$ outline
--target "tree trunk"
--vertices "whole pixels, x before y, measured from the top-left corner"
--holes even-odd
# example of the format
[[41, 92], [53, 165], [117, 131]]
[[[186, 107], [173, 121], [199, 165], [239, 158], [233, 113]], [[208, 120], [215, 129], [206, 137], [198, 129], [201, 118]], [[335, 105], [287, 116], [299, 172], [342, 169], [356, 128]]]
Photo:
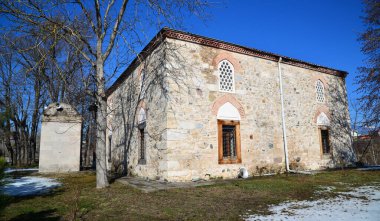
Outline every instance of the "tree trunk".
[[15, 150], [17, 150], [15, 152], [16, 166], [20, 166], [21, 164], [21, 148], [19, 136], [19, 129], [16, 121], [14, 121], [15, 129], [16, 130], [12, 133], [13, 135], [14, 142], [15, 146]]
[[29, 134], [27, 130], [26, 125], [23, 124], [22, 132], [22, 136], [23, 146], [24, 152], [23, 165], [29, 165], [29, 158], [30, 150], [29, 139]]
[[[81, 155], [83, 151], [83, 157], [82, 164], [83, 162], [83, 167], [88, 167], [89, 163], [88, 156], [89, 144], [90, 146], [89, 141], [89, 137], [90, 125], [89, 125], [84, 133], [83, 132], [85, 139], [86, 143], [85, 147], [83, 144], [82, 147], [83, 148], [81, 153]], [[83, 130], [85, 130], [84, 128]]]
[[107, 178], [106, 157], [106, 113], [107, 109], [106, 104], [107, 106], [105, 91], [104, 66], [104, 62], [101, 55], [101, 44], [99, 41], [97, 45], [98, 47], [98, 53], [96, 67], [97, 91], [97, 96], [96, 94], [98, 106], [97, 111], [97, 120], [96, 118], [97, 125], [96, 158], [96, 178], [97, 188], [101, 188], [108, 187], [109, 183]]
[[35, 163], [36, 157], [35, 159], [36, 151], [36, 143], [37, 133], [39, 118], [39, 109], [38, 111], [40, 100], [40, 91], [41, 87], [40, 80], [36, 78], [35, 80], [34, 89], [35, 93], [34, 98], [35, 98], [34, 103], [34, 108], [32, 116], [31, 133], [30, 137], [31, 155], [32, 155], [30, 161], [34, 163]]
[[[9, 78], [4, 82], [5, 90], [5, 106], [6, 112], [5, 110], [6, 118], [5, 130], [4, 132], [6, 137], [5, 138], [5, 144], [7, 148], [10, 153], [11, 157], [11, 165], [15, 165], [16, 163], [16, 161], [15, 156], [16, 158], [15, 150], [11, 142], [12, 137], [11, 124], [11, 117], [12, 113], [11, 104], [11, 89], [10, 84], [12, 76], [13, 75], [9, 75]], [[5, 76], [3, 76], [3, 77], [5, 81]]]
[[9, 153], [10, 153], [11, 161], [11, 165], [15, 165], [14, 152], [14, 150], [12, 146], [11, 139], [11, 127], [10, 120], [8, 119], [6, 120], [5, 133], [5, 144]]

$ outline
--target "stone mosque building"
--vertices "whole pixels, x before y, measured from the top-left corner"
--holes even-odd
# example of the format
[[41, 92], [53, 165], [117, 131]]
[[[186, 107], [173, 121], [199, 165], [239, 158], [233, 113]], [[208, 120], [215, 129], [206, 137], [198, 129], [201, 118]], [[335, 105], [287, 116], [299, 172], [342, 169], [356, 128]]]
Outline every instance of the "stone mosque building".
[[284, 56], [180, 31], [164, 28], [158, 33], [107, 91], [108, 114], [107, 147], [108, 169], [114, 171], [126, 170], [129, 174], [154, 179], [173, 181], [188, 181], [198, 179], [221, 178], [232, 178], [237, 177], [241, 168], [245, 168], [250, 176], [271, 173], [280, 173], [289, 170], [301, 171], [322, 169], [347, 165], [353, 162], [355, 157], [351, 149], [350, 123], [345, 82], [346, 72], [318, 65]]

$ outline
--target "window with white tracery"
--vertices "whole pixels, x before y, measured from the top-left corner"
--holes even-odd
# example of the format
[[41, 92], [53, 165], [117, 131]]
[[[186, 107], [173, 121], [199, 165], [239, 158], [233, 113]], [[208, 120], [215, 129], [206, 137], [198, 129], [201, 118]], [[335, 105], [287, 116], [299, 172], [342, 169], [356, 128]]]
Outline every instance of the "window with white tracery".
[[324, 86], [322, 82], [323, 81], [318, 80], [316, 83], [316, 100], [319, 102], [323, 103], [325, 99], [324, 94]]
[[219, 63], [219, 89], [220, 91], [229, 92], [234, 92], [234, 69], [232, 65], [229, 61], [225, 60], [224, 60]]

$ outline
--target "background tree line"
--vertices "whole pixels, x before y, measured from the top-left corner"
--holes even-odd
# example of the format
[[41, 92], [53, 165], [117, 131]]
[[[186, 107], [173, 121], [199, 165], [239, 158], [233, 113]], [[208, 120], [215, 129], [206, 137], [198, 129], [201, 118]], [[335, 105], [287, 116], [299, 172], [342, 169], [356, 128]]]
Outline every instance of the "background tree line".
[[[45, 32], [42, 30], [35, 29], [33, 35], [23, 36], [15, 35], [15, 33], [3, 31], [0, 48], [0, 127], [2, 134], [3, 143], [10, 156], [10, 164], [19, 166], [36, 164], [38, 157], [36, 153], [38, 149], [37, 144], [43, 108], [52, 102], [62, 102], [70, 104], [78, 110], [84, 118], [83, 131], [82, 130], [84, 140], [88, 140], [89, 132], [89, 124], [91, 115], [87, 110], [93, 101], [90, 91], [94, 91], [93, 82], [91, 75], [91, 67], [87, 67], [77, 52], [63, 43], [58, 37]], [[86, 150], [87, 146], [82, 147]]]
[[356, 83], [358, 87], [357, 91], [360, 96], [357, 102], [353, 105], [351, 110], [354, 114], [352, 121], [354, 148], [356, 152], [359, 163], [372, 165], [376, 165], [380, 164], [380, 2], [376, 0], [363, 0], [364, 10], [364, 15], [362, 18], [365, 28], [365, 32], [361, 33], [358, 40], [361, 44], [361, 51], [365, 56], [364, 65], [358, 68], [358, 72], [356, 76]]
[[[93, 120], [84, 120], [84, 122], [95, 122], [96, 131], [96, 167], [97, 187], [102, 188], [108, 186], [106, 166], [106, 119], [107, 115], [106, 88], [109, 83], [109, 79], [124, 70], [141, 49], [146, 42], [146, 33], [160, 29], [164, 26], [180, 28], [183, 20], [192, 16], [204, 18], [205, 10], [209, 4], [207, 0], [102, 0], [87, 1], [77, 0], [72, 1], [62, 0], [43, 1], [39, 0], [20, 1], [0, 0], [0, 15], [3, 20], [2, 32], [10, 33], [8, 39], [16, 43], [10, 48], [10, 52], [20, 64], [16, 69], [20, 70], [19, 75], [41, 88], [39, 94], [27, 93], [19, 97], [20, 104], [15, 108], [4, 108], [4, 130], [13, 132], [18, 130], [17, 135], [23, 134], [23, 143], [12, 149], [23, 163], [28, 163], [28, 154], [33, 156], [32, 132], [33, 112], [24, 111], [30, 109], [36, 110], [35, 119], [40, 118], [42, 112], [39, 108], [48, 102], [64, 101], [77, 108], [80, 113], [91, 116], [87, 110], [92, 102], [96, 113]], [[11, 107], [15, 96], [11, 89], [16, 86], [9, 86], [11, 92], [4, 96], [4, 107]], [[20, 117], [24, 129], [19, 128], [18, 117]], [[31, 85], [24, 83], [24, 88], [32, 90]], [[11, 77], [1, 81], [8, 82], [15, 78]], [[5, 97], [9, 97], [9, 102], [5, 101]], [[14, 72], [8, 70], [8, 74]], [[19, 44], [16, 40], [24, 43]]]

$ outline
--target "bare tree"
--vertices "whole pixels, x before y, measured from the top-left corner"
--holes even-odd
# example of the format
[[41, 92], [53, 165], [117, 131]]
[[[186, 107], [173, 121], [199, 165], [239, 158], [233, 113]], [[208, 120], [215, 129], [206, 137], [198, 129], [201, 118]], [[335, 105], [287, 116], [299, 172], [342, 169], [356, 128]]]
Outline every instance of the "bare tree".
[[375, 131], [380, 130], [380, 2], [376, 0], [364, 0], [365, 10], [365, 15], [363, 19], [364, 23], [367, 27], [365, 32], [361, 34], [359, 40], [362, 44], [362, 52], [366, 55], [365, 66], [358, 68], [359, 72], [357, 76], [358, 91], [361, 95], [359, 101], [361, 105], [362, 112], [364, 113], [363, 119], [365, 119], [364, 126], [371, 128]]
[[1, 128], [3, 131], [4, 143], [10, 155], [11, 163], [14, 164], [15, 162], [16, 151], [13, 148], [11, 142], [12, 134], [11, 127], [11, 102], [12, 104], [11, 98], [12, 70], [12, 61], [11, 56], [2, 56], [0, 60], [0, 79], [1, 83], [0, 87], [2, 94], [1, 99], [2, 97], [2, 121]]
[[91, 79], [89, 78], [81, 57], [70, 47], [61, 40], [48, 35], [43, 31], [33, 30], [31, 35], [21, 37], [5, 33], [2, 37], [0, 67], [1, 76], [0, 81], [1, 98], [3, 101], [3, 113], [2, 130], [5, 138], [4, 140], [13, 163], [20, 165], [29, 165], [36, 163], [37, 141], [38, 132], [43, 106], [48, 102], [66, 102], [70, 103], [80, 111], [87, 110], [79, 107], [85, 106], [88, 101], [85, 92]]
[[375, 0], [363, 0], [364, 5], [365, 7], [363, 21], [366, 27], [365, 32], [361, 34], [358, 40], [363, 44], [361, 49], [365, 56], [366, 56], [365, 65], [358, 68], [358, 74], [356, 77], [357, 90], [360, 94], [359, 102], [360, 108], [354, 107], [356, 113], [360, 113], [360, 115], [355, 123], [359, 127], [358, 131], [367, 136], [357, 136], [354, 142], [354, 148], [358, 151], [359, 163], [364, 163], [366, 156], [372, 154], [375, 158], [375, 153], [374, 148], [380, 129], [380, 2]]
[[113, 0], [103, 1], [96, 0], [92, 2], [79, 0], [73, 1], [20, 1], [2, 0], [0, 4], [0, 12], [12, 22], [19, 32], [26, 33], [30, 29], [35, 27], [63, 40], [72, 47], [94, 68], [96, 87], [97, 116], [96, 171], [97, 188], [108, 187], [106, 167], [106, 117], [107, 113], [106, 94], [106, 80], [105, 65], [115, 62], [117, 58], [113, 56], [114, 60], [110, 59], [110, 55], [114, 52], [115, 47], [121, 43], [125, 45], [124, 50], [128, 53], [134, 53], [140, 45], [144, 29], [139, 29], [139, 27], [150, 25], [159, 26], [165, 24], [178, 26], [183, 18], [190, 14], [201, 15], [208, 2], [201, 0], [184, 1], [180, 0], [166, 0], [162, 1], [154, 0], [137, 0], [133, 1], [123, 0], [117, 1]]
[[[0, 67], [1, 83], [0, 88], [3, 93], [0, 95], [3, 97], [6, 116], [4, 128], [3, 129], [6, 135], [6, 146], [11, 155], [12, 163], [18, 164], [18, 166], [32, 163], [33, 149], [30, 142], [30, 127], [28, 124], [30, 115], [33, 111], [33, 106], [32, 101], [35, 97], [36, 93], [31, 93], [34, 89], [34, 84], [30, 80], [23, 72], [13, 53], [4, 53], [0, 60]], [[12, 146], [11, 138], [14, 141]]]

